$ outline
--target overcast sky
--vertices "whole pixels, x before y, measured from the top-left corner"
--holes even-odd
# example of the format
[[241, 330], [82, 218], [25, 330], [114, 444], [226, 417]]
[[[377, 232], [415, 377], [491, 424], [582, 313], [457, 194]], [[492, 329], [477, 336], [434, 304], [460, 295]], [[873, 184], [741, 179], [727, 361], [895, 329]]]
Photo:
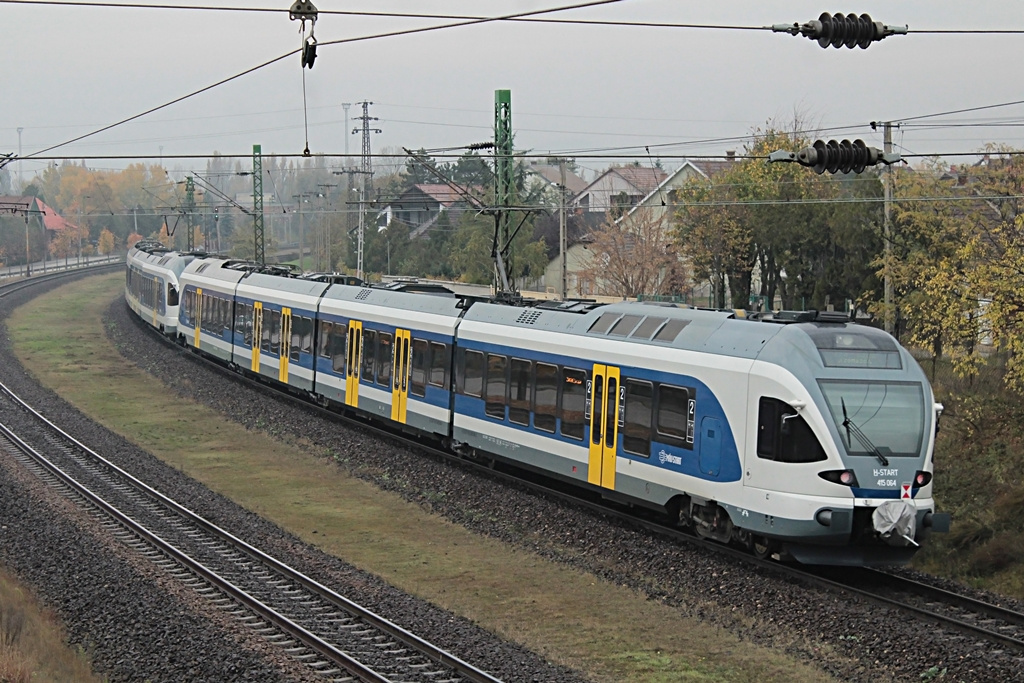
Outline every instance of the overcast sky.
[[[824, 11], [857, 11], [890, 25], [909, 25], [911, 35], [890, 37], [863, 50], [823, 49], [809, 39], [762, 31], [511, 23], [476, 25], [320, 47], [314, 69], [304, 71], [311, 152], [320, 153], [359, 153], [360, 138], [348, 134], [357, 124], [358, 105], [352, 106], [347, 130], [342, 104], [369, 100], [382, 133], [371, 136], [373, 152], [389, 147], [444, 148], [492, 139], [494, 90], [511, 89], [516, 148], [542, 153], [621, 153], [646, 161], [645, 145], [671, 169], [683, 155], [714, 155], [744, 148], [741, 138], [770, 120], [791, 124], [795, 113], [815, 127], [857, 126], [823, 136], [859, 138], [880, 147], [882, 134], [867, 127], [871, 120], [893, 120], [1024, 99], [1024, 35], [914, 35], [928, 29], [1024, 29], [1020, 0], [859, 2], [835, 3], [768, 0], [624, 0], [607, 5], [546, 15], [559, 18], [755, 26], [809, 21]], [[0, 4], [0, 153], [18, 152], [18, 127], [25, 156], [170, 101], [298, 48], [300, 26], [282, 13], [228, 12]], [[170, 167], [204, 169], [205, 163], [170, 158], [190, 154], [250, 154], [255, 142], [267, 153], [301, 153], [305, 145], [301, 59], [295, 55], [133, 122], [45, 154], [78, 159], [102, 155], [148, 155]], [[918, 154], [971, 152], [992, 141], [1024, 148], [1024, 104], [908, 123], [893, 135], [902, 152]], [[493, 16], [572, 3], [534, 0], [314, 0], [320, 10], [356, 10]], [[435, 19], [373, 18], [321, 14], [315, 33], [321, 43], [449, 22]], [[289, 0], [217, 0], [215, 6], [286, 8]], [[580, 158], [580, 165], [592, 171], [607, 165], [607, 159]], [[129, 162], [89, 160], [91, 168], [120, 168]], [[25, 182], [44, 162], [24, 161]]]

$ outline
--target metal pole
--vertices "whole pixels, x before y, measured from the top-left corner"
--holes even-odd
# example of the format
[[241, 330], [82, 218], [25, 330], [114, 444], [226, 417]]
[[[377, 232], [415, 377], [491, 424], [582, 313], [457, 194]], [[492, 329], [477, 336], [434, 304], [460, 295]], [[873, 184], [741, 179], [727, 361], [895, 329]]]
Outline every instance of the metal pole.
[[359, 195], [358, 235], [357, 242], [357, 277], [363, 280], [363, 265], [364, 243], [364, 221], [363, 204], [365, 195], [366, 177], [364, 175], [363, 183], [360, 188]]
[[567, 245], [566, 222], [566, 177], [565, 160], [561, 158], [559, 163], [560, 173], [560, 185], [559, 189], [560, 195], [559, 228], [560, 278], [560, 294], [563, 301], [567, 299]]
[[[891, 238], [892, 172], [892, 168], [890, 164], [885, 169], [884, 194], [884, 322], [885, 331], [892, 334], [894, 330], [893, 285], [890, 272], [892, 267], [891, 258], [892, 245]], [[887, 156], [892, 150], [891, 122], [884, 122], [884, 152]]]

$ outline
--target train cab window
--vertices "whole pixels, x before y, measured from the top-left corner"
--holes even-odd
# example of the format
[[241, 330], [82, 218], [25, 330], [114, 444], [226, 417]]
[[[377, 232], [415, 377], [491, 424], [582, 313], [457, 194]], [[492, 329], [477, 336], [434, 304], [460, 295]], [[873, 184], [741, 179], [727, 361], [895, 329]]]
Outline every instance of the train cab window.
[[374, 380], [374, 373], [377, 350], [377, 331], [364, 329], [363, 334], [363, 349], [362, 358], [361, 379], [372, 383]]
[[622, 315], [618, 313], [604, 313], [592, 324], [588, 331], [589, 333], [596, 334], [606, 334], [611, 327]]
[[802, 416], [789, 404], [778, 399], [763, 396], [759, 401], [757, 444], [757, 454], [760, 458], [789, 463], [805, 463], [826, 460], [827, 457], [820, 443]]
[[625, 412], [623, 428], [623, 444], [624, 450], [630, 453], [646, 457], [650, 456], [654, 394], [653, 383], [628, 379], [625, 382]]
[[484, 365], [484, 354], [479, 351], [464, 351], [464, 358], [462, 378], [463, 392], [467, 395], [478, 397], [482, 397], [483, 393]]
[[487, 360], [485, 412], [488, 416], [501, 420], [505, 420], [505, 409], [507, 389], [507, 372], [508, 360], [506, 356], [497, 354], [487, 354]]
[[174, 307], [179, 305], [179, 293], [177, 288], [172, 284], [168, 282], [167, 289], [167, 298], [168, 306]]
[[410, 386], [410, 393], [417, 396], [425, 396], [428, 372], [428, 352], [429, 346], [427, 340], [415, 338], [412, 341], [412, 368]]
[[532, 369], [530, 360], [513, 358], [511, 362], [511, 370], [509, 400], [509, 420], [514, 423], [522, 425], [529, 426], [532, 388]]
[[394, 361], [393, 334], [381, 332], [378, 336], [377, 369], [376, 375], [377, 383], [383, 386], [389, 386], [391, 378], [392, 368]]
[[586, 390], [587, 373], [583, 370], [565, 368], [562, 381], [561, 416], [561, 434], [565, 437], [582, 440], [584, 435]]
[[539, 430], [551, 433], [555, 433], [558, 413], [557, 406], [559, 378], [558, 366], [539, 362], [535, 364], [533, 404], [534, 408], [534, 427]]
[[642, 318], [642, 316], [636, 315], [625, 315], [607, 332], [611, 336], [625, 337], [635, 328]]
[[669, 443], [689, 449], [693, 449], [695, 425], [696, 401], [696, 391], [693, 389], [662, 384], [658, 386], [657, 397], [657, 414], [656, 433]]
[[333, 325], [332, 331], [329, 344], [329, 352], [332, 359], [332, 368], [334, 372], [344, 375], [346, 361], [347, 359], [346, 347], [347, 339], [347, 330], [343, 324], [339, 323]]
[[691, 322], [687, 320], [671, 319], [654, 335], [654, 341], [669, 343], [673, 342], [679, 333]]
[[428, 382], [434, 386], [446, 388], [446, 375], [449, 364], [448, 345], [437, 342], [430, 342], [430, 366]]

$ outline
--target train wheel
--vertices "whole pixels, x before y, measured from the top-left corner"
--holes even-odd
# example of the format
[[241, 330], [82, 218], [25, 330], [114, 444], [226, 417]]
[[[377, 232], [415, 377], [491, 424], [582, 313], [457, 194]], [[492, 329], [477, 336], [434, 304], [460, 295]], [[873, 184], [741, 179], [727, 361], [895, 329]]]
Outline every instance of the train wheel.
[[775, 543], [764, 536], [755, 536], [752, 537], [751, 548], [753, 555], [759, 559], [768, 559], [775, 550]]

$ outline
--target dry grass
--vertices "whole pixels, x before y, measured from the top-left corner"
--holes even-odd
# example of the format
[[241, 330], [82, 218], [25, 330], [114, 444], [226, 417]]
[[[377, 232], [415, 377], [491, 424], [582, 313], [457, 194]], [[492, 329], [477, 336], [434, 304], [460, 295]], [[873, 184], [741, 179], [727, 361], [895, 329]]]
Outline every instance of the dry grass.
[[102, 680], [92, 674], [88, 658], [76, 649], [70, 648], [65, 643], [60, 625], [50, 612], [41, 608], [31, 595], [12, 575], [0, 570], [0, 683], [65, 682], [71, 681], [96, 682]]
[[99, 321], [110, 301], [120, 293], [121, 277], [92, 278], [36, 300], [11, 318], [8, 325], [18, 353], [33, 372], [82, 411], [210, 487], [322, 549], [379, 576], [402, 589], [462, 615], [555, 661], [581, 670], [596, 681], [759, 681], [803, 682], [829, 680], [827, 675], [804, 662], [742, 641], [723, 630], [683, 616], [677, 610], [649, 600], [638, 593], [473, 534], [393, 495], [346, 475], [329, 460], [311, 455], [301, 444], [286, 443], [261, 433], [249, 432], [195, 404], [177, 401], [143, 372], [128, 366], [106, 339]]

